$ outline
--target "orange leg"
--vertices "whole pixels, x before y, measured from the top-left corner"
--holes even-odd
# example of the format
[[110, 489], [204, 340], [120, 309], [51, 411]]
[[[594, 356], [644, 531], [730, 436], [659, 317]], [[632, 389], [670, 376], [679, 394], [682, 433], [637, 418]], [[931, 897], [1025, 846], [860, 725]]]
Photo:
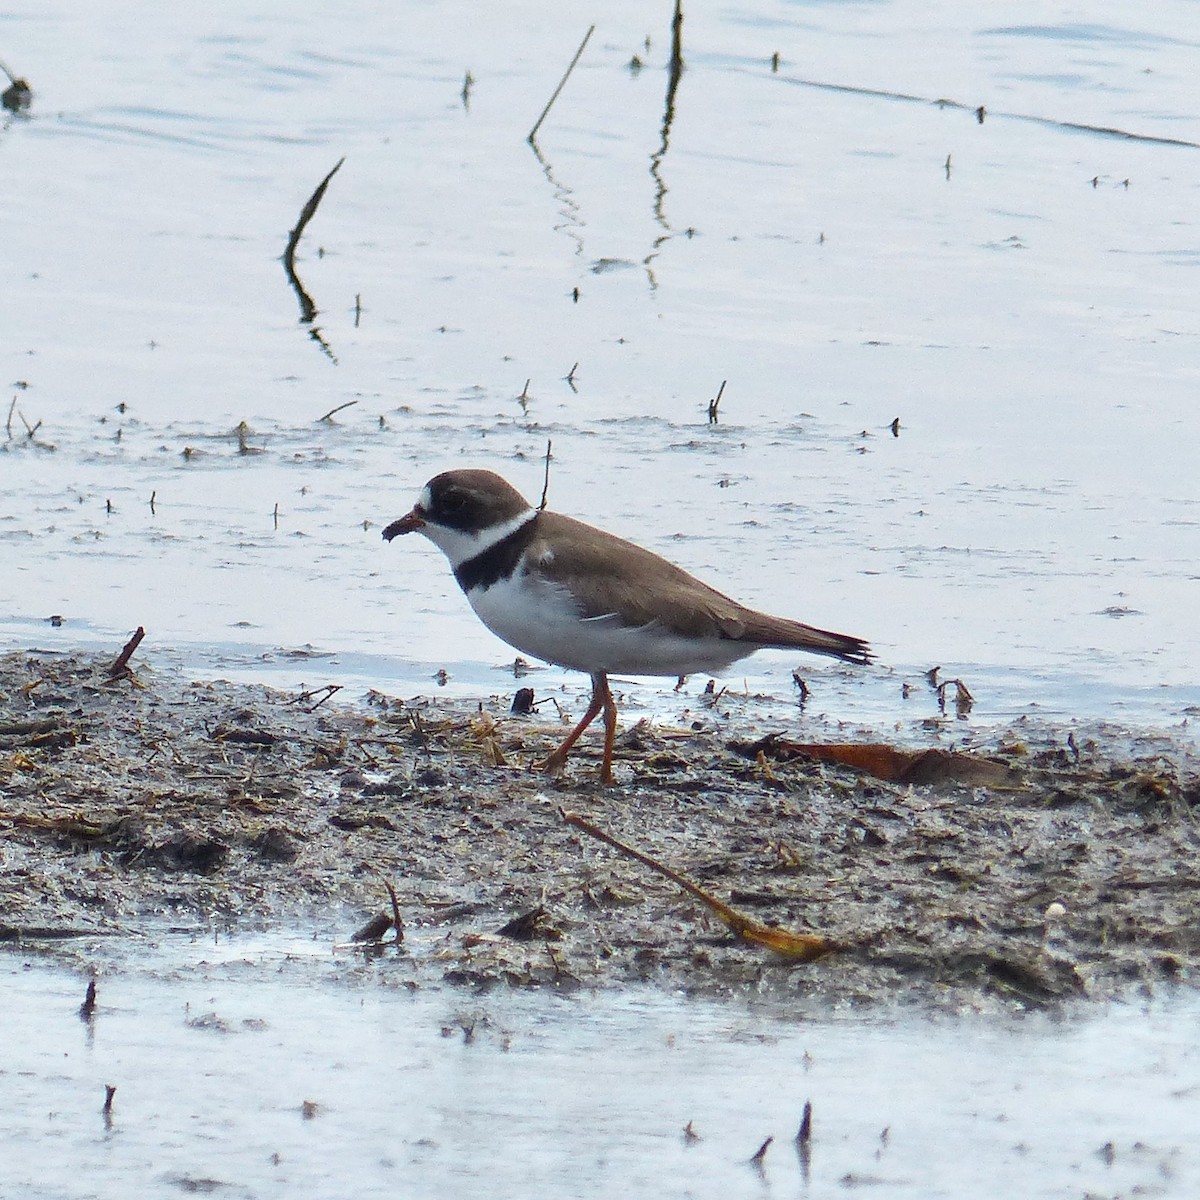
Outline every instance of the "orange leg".
[[545, 768], [548, 772], [557, 773], [565, 765], [570, 751], [588, 726], [603, 710], [605, 729], [604, 755], [600, 773], [601, 782], [606, 785], [613, 783], [612, 758], [617, 722], [617, 708], [609, 687], [606, 674], [601, 672], [592, 676], [593, 690], [587, 710], [579, 722], [546, 761]]
[[600, 777], [602, 785], [611, 785], [615, 783], [612, 771], [612, 762], [617, 722], [617, 707], [611, 693], [606, 676], [602, 676], [603, 684], [603, 701], [605, 732], [604, 753]]

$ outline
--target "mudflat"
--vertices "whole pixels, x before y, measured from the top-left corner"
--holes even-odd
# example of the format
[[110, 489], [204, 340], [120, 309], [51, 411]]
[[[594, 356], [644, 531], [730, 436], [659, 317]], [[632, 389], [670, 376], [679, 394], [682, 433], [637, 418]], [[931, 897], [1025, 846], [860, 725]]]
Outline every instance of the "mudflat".
[[[717, 692], [711, 717], [679, 730], [640, 722], [618, 734], [617, 786], [603, 789], [595, 779], [597, 747], [587, 737], [560, 778], [535, 769], [562, 736], [565, 713], [513, 715], [511, 692], [475, 703], [369, 695], [361, 704], [339, 704], [329, 691], [289, 693], [250, 684], [191, 680], [147, 662], [112, 676], [112, 659], [33, 652], [0, 655], [0, 939], [77, 946], [80, 939], [205, 926], [314, 928], [350, 953], [392, 954], [406, 978], [474, 987], [606, 988], [649, 983], [686, 994], [744, 996], [805, 1006], [907, 1002], [957, 1010], [1082, 1002], [1194, 983], [1200, 961], [1199, 765], [1185, 731], [1135, 732], [1104, 725], [1057, 727], [1020, 723], [989, 736], [990, 743], [927, 770], [878, 778], [879, 747], [860, 764], [840, 751], [831, 761], [721, 719]], [[730, 934], [702, 901], [563, 818], [572, 813], [683, 876], [758, 925], [827, 938], [834, 951], [807, 963]], [[380, 920], [377, 943], [350, 941], [374, 917], [393, 913], [388, 884], [405, 928], [402, 945]]]

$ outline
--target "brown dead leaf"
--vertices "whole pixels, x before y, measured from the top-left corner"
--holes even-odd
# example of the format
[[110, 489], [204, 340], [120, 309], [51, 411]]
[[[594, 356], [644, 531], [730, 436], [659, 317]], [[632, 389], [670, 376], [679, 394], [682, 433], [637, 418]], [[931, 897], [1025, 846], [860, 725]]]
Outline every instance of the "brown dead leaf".
[[899, 749], [882, 743], [800, 743], [772, 735], [746, 748], [761, 762], [767, 755], [783, 760], [802, 757], [851, 768], [889, 782], [908, 784], [966, 783], [978, 785], [1011, 786], [1019, 782], [1019, 774], [1006, 764], [985, 757], [933, 748], [921, 751]]

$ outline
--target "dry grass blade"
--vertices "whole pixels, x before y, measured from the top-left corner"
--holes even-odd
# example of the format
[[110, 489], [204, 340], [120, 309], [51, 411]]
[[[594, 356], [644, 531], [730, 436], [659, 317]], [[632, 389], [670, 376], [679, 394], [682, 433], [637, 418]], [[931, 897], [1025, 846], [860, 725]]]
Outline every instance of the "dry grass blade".
[[836, 944], [818, 935], [798, 933], [761, 924], [744, 915], [670, 868], [609, 834], [580, 815], [560, 809], [560, 815], [564, 821], [667, 878], [710, 908], [721, 921], [736, 935], [747, 941], [764, 946], [782, 955], [802, 961], [811, 961], [838, 950]]

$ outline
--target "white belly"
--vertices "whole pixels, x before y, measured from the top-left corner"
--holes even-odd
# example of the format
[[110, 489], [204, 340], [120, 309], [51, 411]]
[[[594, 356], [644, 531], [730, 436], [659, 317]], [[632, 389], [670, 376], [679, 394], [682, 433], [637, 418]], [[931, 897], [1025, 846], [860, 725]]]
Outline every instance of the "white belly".
[[600, 672], [633, 675], [677, 676], [701, 672], [718, 672], [756, 650], [755, 646], [719, 638], [696, 640], [683, 638], [653, 623], [635, 627], [624, 626], [616, 615], [581, 620], [570, 593], [560, 586], [517, 573], [512, 579], [499, 581], [486, 590], [474, 589], [467, 596], [476, 614], [493, 633], [523, 653], [554, 664], [590, 674]]

